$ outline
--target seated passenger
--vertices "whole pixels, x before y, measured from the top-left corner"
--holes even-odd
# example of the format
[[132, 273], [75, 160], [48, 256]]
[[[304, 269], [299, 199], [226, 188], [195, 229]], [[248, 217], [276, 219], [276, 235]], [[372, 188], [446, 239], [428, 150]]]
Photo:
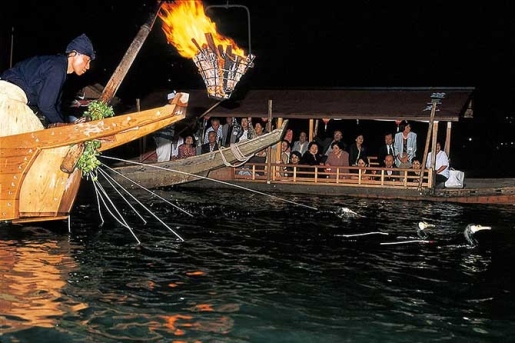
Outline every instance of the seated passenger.
[[[356, 172], [359, 174], [360, 171], [361, 173], [361, 180], [365, 181], [369, 180], [373, 180], [372, 172], [369, 170], [365, 168], [369, 167], [364, 158], [358, 158], [357, 165], [359, 168]], [[355, 175], [356, 176], [352, 176], [352, 179], [359, 179], [359, 175]]]
[[386, 170], [383, 171], [384, 175], [384, 180], [387, 181], [398, 181], [399, 179], [399, 172], [396, 167], [395, 162], [394, 156], [390, 154], [386, 155], [386, 156], [384, 161]]
[[[324, 165], [323, 160], [324, 156], [319, 152], [319, 147], [317, 143], [313, 141], [309, 143], [307, 151], [303, 154], [301, 159], [300, 164], [313, 166], [318, 165]], [[315, 168], [302, 168], [305, 173], [304, 173], [303, 177], [313, 177], [315, 172]], [[318, 169], [318, 173], [324, 170], [322, 169]]]
[[[290, 160], [291, 153], [290, 148], [290, 144], [287, 139], [283, 139], [281, 143], [281, 152], [280, 159], [275, 163], [282, 164], [288, 164]], [[286, 170], [287, 171], [286, 166], [282, 166], [277, 169], [281, 171], [278, 174], [278, 176], [287, 176]], [[276, 155], [274, 151], [272, 151], [272, 156]]]
[[300, 164], [300, 161], [302, 156], [300, 152], [298, 151], [292, 151], [290, 155], [289, 167], [288, 165], [287, 170], [286, 176], [291, 177], [295, 176], [294, 175], [295, 169], [296, 169], [297, 177], [298, 175], [299, 168], [294, 168]]
[[301, 131], [299, 135], [299, 139], [298, 140], [294, 142], [293, 146], [292, 151], [296, 151], [300, 152], [301, 156], [307, 151], [307, 146], [308, 148], [309, 143], [307, 139], [307, 136], [306, 132], [302, 131]]
[[[349, 168], [336, 168], [337, 167], [349, 167], [349, 154], [344, 150], [344, 146], [343, 142], [339, 141], [337, 142], [333, 142], [331, 148], [330, 146], [331, 151], [325, 163], [325, 171], [332, 174], [327, 177], [335, 179], [337, 174], [337, 170], [339, 169], [339, 179], [345, 179], [345, 174], [349, 173]], [[331, 167], [336, 167], [332, 169]]]
[[414, 182], [418, 182], [419, 178], [418, 178], [421, 174], [421, 163], [419, 159], [415, 157], [412, 161], [412, 171], [408, 172], [408, 175], [413, 176], [417, 176], [417, 178], [410, 178], [409, 180]]
[[208, 139], [207, 143], [201, 145], [201, 154], [209, 153], [215, 151], [219, 150], [219, 147], [217, 141], [217, 135], [216, 131], [210, 131], [207, 135]]
[[[436, 188], [444, 188], [444, 185], [448, 178], [450, 174], [449, 169], [449, 160], [447, 154], [441, 149], [441, 145], [438, 141], [436, 144], [436, 154], [435, 167], [434, 167], [436, 175]], [[431, 151], [428, 155], [426, 163], [426, 168], [431, 168]]]
[[179, 145], [177, 158], [180, 159], [196, 155], [196, 145], [195, 147], [193, 136], [189, 135], [188, 136], [187, 135], [183, 144]]
[[349, 150], [349, 164], [357, 167], [357, 163], [359, 158], [363, 158], [367, 165], [369, 164], [368, 155], [368, 150], [364, 143], [364, 138], [363, 134], [357, 134], [355, 138], [355, 142], [350, 145]]

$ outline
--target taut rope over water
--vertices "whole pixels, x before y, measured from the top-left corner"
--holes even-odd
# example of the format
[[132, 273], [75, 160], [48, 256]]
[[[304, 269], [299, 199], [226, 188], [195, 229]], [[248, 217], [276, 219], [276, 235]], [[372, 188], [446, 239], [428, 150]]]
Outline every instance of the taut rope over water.
[[[251, 192], [269, 197], [274, 199], [293, 204], [299, 206], [305, 207], [314, 210], [318, 210], [317, 208], [292, 201], [269, 194], [238, 185], [223, 181], [190, 173], [171, 169], [155, 165], [136, 162], [136, 161], [125, 160], [118, 158], [101, 155], [99, 157], [128, 163], [136, 165], [140, 165], [157, 169], [164, 170], [177, 173], [195, 177], [199, 179], [203, 179], [237, 188], [245, 190]], [[134, 181], [117, 172], [120, 176], [121, 175], [128, 180], [136, 184]]]
[[[127, 194], [152, 216], [156, 219], [171, 232], [181, 241], [185, 241], [182, 237], [171, 228], [153, 212], [140, 201], [135, 197], [126, 189], [117, 182], [107, 173], [99, 168], [101, 175], [110, 183], [115, 183], [116, 187], [113, 184], [113, 188], [118, 187], [123, 190]], [[162, 200], [168, 204], [173, 206], [193, 218], [193, 215], [162, 197], [151, 191], [145, 188], [140, 186], [141, 188]], [[113, 169], [105, 165], [101, 165], [104, 167], [115, 172]], [[126, 202], [128, 201], [120, 194]], [[131, 206], [134, 210], [137, 214], [137, 211]]]

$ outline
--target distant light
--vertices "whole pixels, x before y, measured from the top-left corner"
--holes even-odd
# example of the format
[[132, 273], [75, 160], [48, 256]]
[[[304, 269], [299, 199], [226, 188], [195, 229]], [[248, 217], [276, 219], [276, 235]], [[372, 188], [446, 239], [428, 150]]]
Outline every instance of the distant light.
[[470, 143], [472, 141], [472, 137], [469, 137], [468, 140]]

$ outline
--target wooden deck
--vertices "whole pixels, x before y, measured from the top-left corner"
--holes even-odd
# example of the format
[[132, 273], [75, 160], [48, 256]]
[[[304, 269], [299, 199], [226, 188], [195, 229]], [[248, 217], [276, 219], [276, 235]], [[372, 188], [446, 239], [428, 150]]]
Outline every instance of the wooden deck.
[[[348, 173], [332, 170], [330, 174], [320, 167], [301, 166], [302, 168], [313, 169], [309, 172], [302, 170], [303, 176], [296, 170], [289, 172], [287, 176], [283, 175], [284, 168], [290, 165], [276, 164], [254, 164], [248, 163], [240, 168], [225, 168], [210, 172], [209, 177], [218, 180], [264, 192], [292, 194], [309, 194], [399, 200], [433, 201], [442, 202], [515, 205], [515, 179], [465, 179], [465, 185], [463, 189], [440, 188], [433, 188], [433, 181], [431, 177], [431, 170], [425, 170], [421, 185], [418, 176], [412, 175], [413, 169], [398, 169], [401, 174], [396, 181], [389, 180], [385, 175], [385, 168], [375, 167], [366, 168], [367, 173], [360, 172], [357, 167], [349, 167]], [[203, 180], [183, 185], [186, 187], [193, 187], [224, 188], [232, 186], [207, 180]], [[372, 179], [366, 179], [361, 176], [372, 177]]]

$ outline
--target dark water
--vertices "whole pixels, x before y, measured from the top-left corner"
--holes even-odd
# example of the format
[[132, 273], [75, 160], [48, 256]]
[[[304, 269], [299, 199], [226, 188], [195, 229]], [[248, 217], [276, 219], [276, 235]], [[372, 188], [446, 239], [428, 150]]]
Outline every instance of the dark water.
[[[103, 212], [105, 224], [100, 229], [98, 210], [94, 199], [80, 198], [72, 217], [71, 233], [56, 223], [44, 226], [4, 226], [0, 231], [0, 342], [386, 342], [482, 342], [505, 341], [515, 333], [515, 280], [514, 276], [515, 208], [511, 206], [463, 205], [417, 202], [396, 202], [316, 196], [284, 196], [289, 202], [244, 191], [158, 191], [164, 197], [182, 208], [183, 212], [145, 192], [136, 193], [138, 198], [167, 224], [168, 228], [151, 216], [140, 212], [149, 221], [145, 224], [120, 201], [116, 202], [141, 244], [137, 245], [132, 233]], [[476, 234], [479, 244], [472, 247], [462, 233], [469, 223], [492, 226], [492, 230], [481, 231]], [[421, 243], [416, 231], [419, 220], [437, 225], [426, 230], [430, 237]], [[346, 215], [341, 210], [345, 207], [357, 212], [360, 216]], [[185, 240], [181, 243], [171, 229]], [[317, 208], [302, 207], [291, 202]]]

